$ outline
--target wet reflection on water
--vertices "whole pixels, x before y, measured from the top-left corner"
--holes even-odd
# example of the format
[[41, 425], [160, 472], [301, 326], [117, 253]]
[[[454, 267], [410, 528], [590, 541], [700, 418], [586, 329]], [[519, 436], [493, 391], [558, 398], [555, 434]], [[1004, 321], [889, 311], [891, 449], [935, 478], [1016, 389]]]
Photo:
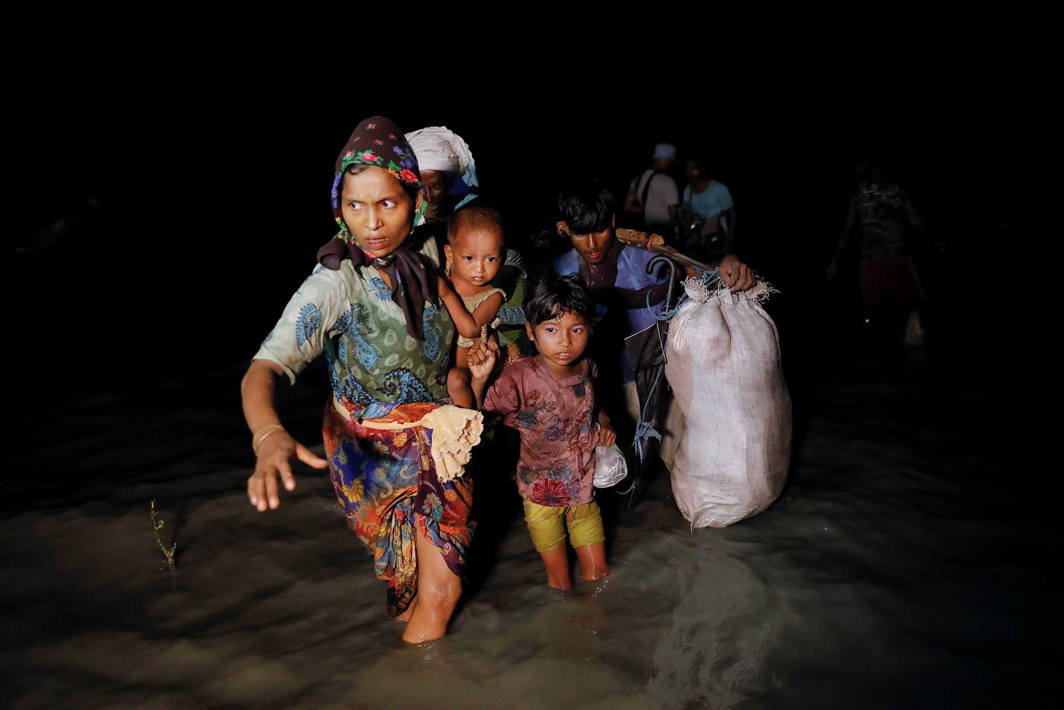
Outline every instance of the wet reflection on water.
[[[846, 384], [843, 374], [817, 397], [787, 491], [767, 512], [727, 529], [690, 532], [670, 499], [667, 477], [658, 475], [632, 510], [614, 505], [609, 530], [610, 577], [562, 593], [545, 587], [543, 567], [518, 516], [495, 526], [485, 575], [471, 587], [446, 638], [413, 648], [401, 643], [401, 626], [385, 617], [385, 586], [372, 575], [372, 562], [341, 523], [326, 478], [303, 472], [297, 489], [274, 515], [258, 515], [248, 507], [242, 489], [245, 457], [219, 455], [208, 444], [212, 429], [225, 430], [231, 413], [197, 412], [203, 433], [164, 441], [138, 438], [148, 418], [132, 411], [111, 423], [130, 445], [120, 453], [96, 452], [92, 466], [144, 466], [150, 475], [130, 475], [122, 486], [78, 492], [3, 519], [0, 552], [5, 569], [3, 646], [9, 697], [15, 706], [139, 706], [392, 707], [441, 702], [463, 708], [572, 706], [614, 708], [707, 707], [883, 707], [979, 704], [1008, 696], [1017, 681], [1035, 698], [1054, 692], [1056, 602], [1043, 563], [1059, 552], [1059, 532], [1010, 504], [1012, 488], [979, 451], [959, 412], [938, 405], [917, 383], [904, 387]], [[155, 497], [166, 519], [180, 521], [178, 574], [164, 573], [146, 518], [146, 502]], [[60, 460], [89, 446], [73, 437], [39, 454]], [[852, 401], [874, 401], [876, 406], [855, 410]], [[900, 426], [915, 411], [924, 422]]]

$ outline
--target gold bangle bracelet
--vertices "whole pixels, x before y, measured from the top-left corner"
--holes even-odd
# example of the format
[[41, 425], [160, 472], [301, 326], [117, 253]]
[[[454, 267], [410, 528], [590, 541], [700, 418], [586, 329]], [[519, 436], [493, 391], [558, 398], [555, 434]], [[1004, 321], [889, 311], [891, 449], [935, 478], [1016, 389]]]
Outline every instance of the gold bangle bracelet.
[[284, 427], [280, 424], [266, 425], [253, 435], [252, 445], [253, 451], [257, 457], [260, 449], [259, 448], [265, 439], [277, 431], [283, 431]]

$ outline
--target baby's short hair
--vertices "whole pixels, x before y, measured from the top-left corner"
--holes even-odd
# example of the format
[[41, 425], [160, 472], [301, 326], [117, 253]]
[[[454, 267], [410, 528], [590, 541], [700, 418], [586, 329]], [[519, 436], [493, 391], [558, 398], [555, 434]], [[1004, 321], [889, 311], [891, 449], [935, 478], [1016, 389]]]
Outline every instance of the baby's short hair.
[[525, 304], [524, 308], [527, 320], [534, 327], [545, 321], [558, 317], [566, 312], [573, 312], [583, 317], [586, 322], [591, 326], [596, 310], [595, 303], [590, 292], [576, 275], [552, 275], [543, 279], [536, 284], [531, 297]]
[[469, 205], [461, 208], [454, 212], [448, 221], [447, 235], [448, 243], [453, 245], [459, 230], [466, 228], [496, 228], [501, 234], [502, 230], [501, 214], [496, 210], [484, 205]]

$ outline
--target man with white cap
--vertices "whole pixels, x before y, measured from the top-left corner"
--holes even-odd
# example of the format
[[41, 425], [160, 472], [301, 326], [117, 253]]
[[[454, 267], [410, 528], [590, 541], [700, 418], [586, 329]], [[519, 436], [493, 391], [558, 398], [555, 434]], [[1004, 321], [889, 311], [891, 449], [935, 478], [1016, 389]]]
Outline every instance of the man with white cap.
[[475, 189], [478, 185], [473, 157], [466, 142], [459, 136], [443, 126], [431, 126], [408, 133], [404, 136], [414, 151], [428, 198], [426, 220], [446, 220], [452, 211], [475, 198]]
[[627, 213], [641, 216], [643, 227], [648, 231], [654, 232], [671, 239], [675, 234], [675, 223], [679, 202], [679, 192], [676, 182], [665, 172], [676, 160], [676, 148], [672, 144], [661, 143], [656, 145], [652, 158], [652, 166], [631, 182], [625, 203], [624, 209]]

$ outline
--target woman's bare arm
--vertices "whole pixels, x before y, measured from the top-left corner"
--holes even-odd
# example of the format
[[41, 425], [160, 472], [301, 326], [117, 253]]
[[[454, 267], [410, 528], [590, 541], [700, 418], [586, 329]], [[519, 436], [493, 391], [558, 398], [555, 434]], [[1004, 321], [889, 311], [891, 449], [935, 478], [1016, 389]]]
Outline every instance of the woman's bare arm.
[[241, 383], [242, 404], [245, 417], [253, 437], [259, 448], [254, 473], [249, 477], [247, 490], [250, 503], [260, 511], [279, 508], [280, 502], [277, 480], [279, 476], [286, 490], [294, 490], [296, 484], [291, 469], [290, 461], [295, 458], [314, 468], [322, 469], [327, 467], [327, 461], [317, 456], [290, 436], [283, 428], [273, 405], [273, 399], [277, 379], [285, 375], [281, 366], [272, 360], [253, 360]]

